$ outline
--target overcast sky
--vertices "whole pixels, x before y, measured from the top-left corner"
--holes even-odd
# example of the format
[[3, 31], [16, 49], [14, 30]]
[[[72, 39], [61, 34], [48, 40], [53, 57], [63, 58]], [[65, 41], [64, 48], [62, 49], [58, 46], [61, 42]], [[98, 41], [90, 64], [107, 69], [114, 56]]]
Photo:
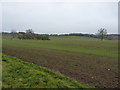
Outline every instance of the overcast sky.
[[116, 2], [78, 2], [80, 3], [72, 2], [41, 2], [33, 3], [35, 2], [30, 3], [26, 2], [21, 2], [17, 3], [13, 2], [7, 3], [9, 2], [5, 3], [2, 3], [2, 23], [3, 31], [10, 31], [13, 29], [15, 29], [17, 31], [25, 31], [25, 30], [30, 28], [34, 30], [35, 32], [40, 33], [49, 33], [47, 34], [56, 33], [71, 33], [75, 32], [84, 33], [97, 33], [97, 30], [101, 28], [106, 28], [109, 34], [110, 33], [118, 33], [118, 3]]

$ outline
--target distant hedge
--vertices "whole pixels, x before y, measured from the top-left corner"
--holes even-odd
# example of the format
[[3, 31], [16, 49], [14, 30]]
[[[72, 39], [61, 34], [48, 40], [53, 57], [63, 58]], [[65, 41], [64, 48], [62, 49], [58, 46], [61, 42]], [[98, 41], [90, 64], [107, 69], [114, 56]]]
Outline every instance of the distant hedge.
[[33, 34], [21, 34], [17, 36], [19, 37], [17, 38], [22, 39], [30, 39], [43, 40], [50, 40], [49, 37], [49, 35], [45, 35]]

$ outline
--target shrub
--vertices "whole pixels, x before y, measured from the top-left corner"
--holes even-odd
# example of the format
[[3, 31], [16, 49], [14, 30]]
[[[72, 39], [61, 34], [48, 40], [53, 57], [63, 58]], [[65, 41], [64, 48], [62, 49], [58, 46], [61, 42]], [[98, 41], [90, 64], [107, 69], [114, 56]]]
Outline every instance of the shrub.
[[49, 35], [45, 35], [33, 34], [21, 34], [17, 36], [19, 37], [17, 38], [22, 39], [30, 39], [43, 40], [50, 40], [49, 37]]

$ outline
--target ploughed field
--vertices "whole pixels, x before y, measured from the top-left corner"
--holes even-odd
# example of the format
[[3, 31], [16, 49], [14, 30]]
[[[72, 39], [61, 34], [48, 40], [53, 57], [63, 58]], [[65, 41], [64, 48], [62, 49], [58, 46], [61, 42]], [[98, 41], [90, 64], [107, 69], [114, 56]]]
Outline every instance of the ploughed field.
[[46, 68], [25, 62], [21, 60], [14, 57], [9, 56], [5, 55], [2, 55], [2, 65], [3, 69], [2, 76], [3, 74], [2, 81], [2, 88], [94, 88], [93, 86], [85, 85], [87, 84], [80, 83], [65, 76], [59, 73], [56, 73]]
[[54, 71], [59, 72], [80, 82], [100, 88], [113, 88], [118, 87], [118, 41], [112, 40], [106, 40], [102, 41], [98, 39], [88, 38], [83, 37], [63, 36], [65, 37], [62, 36], [58, 37], [50, 37], [51, 40], [3, 40], [3, 46], [2, 50], [4, 54], [14, 56], [25, 61], [36, 64], [41, 66], [46, 67], [53, 70]]

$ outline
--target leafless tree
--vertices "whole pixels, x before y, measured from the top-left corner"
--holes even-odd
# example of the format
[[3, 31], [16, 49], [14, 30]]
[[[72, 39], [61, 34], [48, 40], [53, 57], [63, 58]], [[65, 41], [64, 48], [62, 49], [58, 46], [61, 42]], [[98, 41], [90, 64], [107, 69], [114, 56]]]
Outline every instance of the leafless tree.
[[12, 39], [14, 39], [16, 37], [17, 31], [14, 29], [11, 30]]
[[102, 40], [106, 37], [107, 33], [107, 30], [105, 28], [101, 28], [100, 30], [99, 28], [97, 35], [98, 33], [98, 37]]
[[11, 34], [13, 34], [17, 33], [15, 29], [12, 29], [11, 32]]
[[31, 29], [27, 29], [26, 32], [26, 34], [34, 34], [34, 31]]

